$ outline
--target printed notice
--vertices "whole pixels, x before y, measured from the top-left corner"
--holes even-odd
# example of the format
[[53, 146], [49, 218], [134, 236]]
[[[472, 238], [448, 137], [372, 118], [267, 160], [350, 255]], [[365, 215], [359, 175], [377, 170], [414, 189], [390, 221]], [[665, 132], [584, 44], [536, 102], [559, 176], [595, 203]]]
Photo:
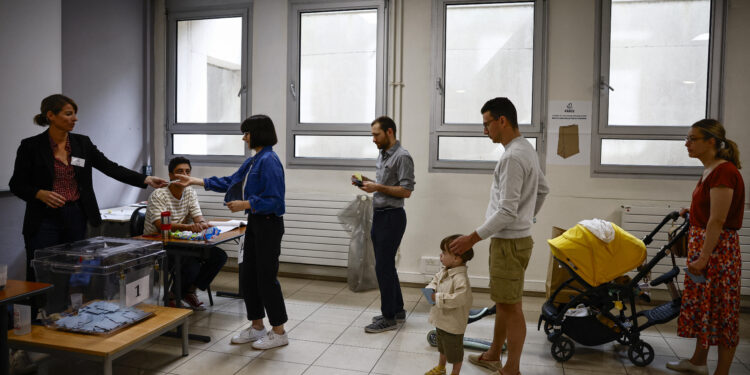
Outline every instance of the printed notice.
[[591, 101], [558, 101], [549, 101], [549, 118], [547, 130], [548, 139], [547, 146], [547, 164], [556, 165], [588, 165], [590, 161], [591, 112]]
[[130, 283], [126, 284], [126, 306], [132, 306], [141, 302], [149, 298], [151, 289], [150, 288], [150, 274], [143, 277]]

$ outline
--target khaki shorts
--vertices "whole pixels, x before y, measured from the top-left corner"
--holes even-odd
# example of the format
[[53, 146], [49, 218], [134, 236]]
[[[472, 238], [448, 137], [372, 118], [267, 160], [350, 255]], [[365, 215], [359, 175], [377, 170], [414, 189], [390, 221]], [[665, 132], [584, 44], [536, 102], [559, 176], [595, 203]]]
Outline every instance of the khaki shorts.
[[490, 290], [491, 298], [495, 303], [512, 304], [521, 302], [523, 289], [525, 271], [527, 267], [533, 247], [533, 241], [531, 237], [526, 237], [515, 239], [507, 239], [491, 238], [489, 263], [490, 275]]
[[463, 361], [464, 352], [463, 345], [463, 334], [458, 335], [447, 332], [436, 327], [437, 337], [437, 346], [440, 353], [445, 355], [448, 363], [453, 364], [458, 363]]

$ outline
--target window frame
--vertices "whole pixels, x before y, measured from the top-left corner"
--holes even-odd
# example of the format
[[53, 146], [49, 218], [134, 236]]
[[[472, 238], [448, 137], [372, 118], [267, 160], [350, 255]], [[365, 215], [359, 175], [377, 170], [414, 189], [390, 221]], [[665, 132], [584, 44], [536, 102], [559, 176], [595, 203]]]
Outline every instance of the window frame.
[[430, 124], [429, 165], [429, 172], [437, 172], [492, 173], [498, 161], [439, 161], [439, 137], [484, 137], [481, 120], [480, 107], [476, 108], [477, 114], [477, 123], [467, 124], [450, 124], [444, 122], [444, 110], [445, 98], [443, 94], [445, 78], [446, 10], [448, 5], [472, 5], [506, 3], [534, 3], [533, 69], [532, 76], [532, 101], [531, 124], [519, 124], [519, 129], [526, 138], [536, 138], [536, 148], [542, 168], [545, 169], [546, 145], [545, 128], [547, 112], [548, 36], [548, 0], [434, 0], [432, 8], [432, 64], [431, 71], [432, 99]]
[[286, 163], [289, 168], [332, 169], [348, 169], [352, 167], [372, 168], [375, 159], [321, 158], [295, 157], [295, 136], [324, 136], [328, 135], [371, 136], [370, 123], [300, 123], [299, 118], [300, 101], [298, 101], [300, 76], [300, 42], [301, 14], [306, 13], [373, 9], [377, 9], [376, 95], [375, 114], [374, 118], [386, 114], [387, 92], [387, 73], [388, 21], [387, 0], [290, 0], [288, 15], [288, 44], [286, 94], [287, 111], [286, 150], [287, 155]]
[[[166, 91], [165, 164], [173, 157], [183, 155], [173, 153], [173, 134], [237, 135], [239, 143], [241, 135], [239, 129], [240, 125], [250, 112], [251, 92], [252, 32], [251, 28], [252, 12], [252, 3], [248, 2], [244, 4], [218, 7], [199, 7], [195, 6], [181, 7], [174, 11], [167, 11], [167, 61], [166, 70], [167, 82]], [[240, 121], [236, 123], [177, 123], [177, 22], [182, 21], [224, 18], [242, 17], [242, 50], [240, 103], [241, 107]], [[222, 166], [239, 164], [251, 155], [249, 149], [244, 148], [244, 155], [187, 155], [193, 164], [200, 165], [213, 165]]]
[[[683, 140], [691, 124], [683, 126], [646, 126], [624, 125], [610, 126], [608, 121], [610, 62], [611, 10], [612, 0], [597, 1], [594, 76], [591, 149], [591, 175], [595, 177], [633, 177], [640, 178], [691, 177], [701, 175], [702, 167], [668, 166], [649, 166], [605, 165], [601, 164], [602, 141], [606, 139], [663, 140]], [[723, 120], [723, 79], [727, 5], [726, 0], [711, 0], [710, 11], [706, 108], [705, 117]]]

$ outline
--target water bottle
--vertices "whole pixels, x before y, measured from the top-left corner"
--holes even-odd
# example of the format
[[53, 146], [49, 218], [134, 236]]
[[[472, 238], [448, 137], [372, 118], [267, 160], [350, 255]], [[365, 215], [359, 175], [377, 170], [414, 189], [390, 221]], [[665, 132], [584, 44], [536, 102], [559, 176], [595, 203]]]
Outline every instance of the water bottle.
[[161, 227], [162, 239], [163, 243], [167, 243], [169, 240], [171, 228], [171, 211], [165, 211], [161, 213]]

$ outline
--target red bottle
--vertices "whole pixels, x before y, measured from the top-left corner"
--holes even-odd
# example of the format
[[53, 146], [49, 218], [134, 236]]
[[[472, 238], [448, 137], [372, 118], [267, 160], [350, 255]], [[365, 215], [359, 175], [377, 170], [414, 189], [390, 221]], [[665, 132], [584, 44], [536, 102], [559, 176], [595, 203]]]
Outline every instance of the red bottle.
[[165, 211], [161, 213], [161, 225], [162, 241], [165, 243], [169, 241], [170, 234], [171, 228], [171, 211]]

